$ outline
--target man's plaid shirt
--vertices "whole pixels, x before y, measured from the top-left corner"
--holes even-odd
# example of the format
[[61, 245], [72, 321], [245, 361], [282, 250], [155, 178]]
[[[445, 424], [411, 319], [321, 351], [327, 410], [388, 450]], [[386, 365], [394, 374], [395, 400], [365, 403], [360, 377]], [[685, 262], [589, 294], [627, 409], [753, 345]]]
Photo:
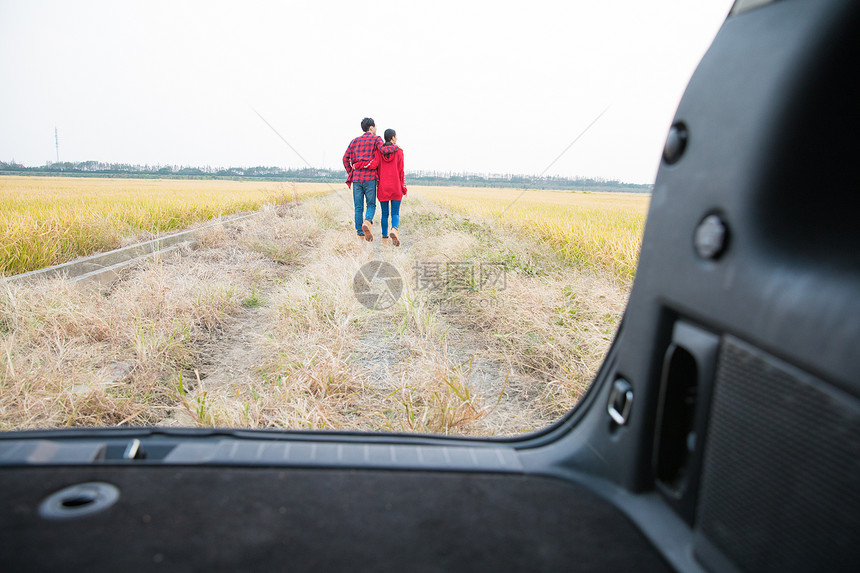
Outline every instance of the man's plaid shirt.
[[377, 169], [363, 169], [357, 166], [366, 165], [373, 160], [377, 149], [383, 145], [382, 138], [373, 134], [368, 131], [351, 141], [343, 157], [343, 164], [348, 174], [347, 182], [363, 182], [372, 181], [377, 179]]

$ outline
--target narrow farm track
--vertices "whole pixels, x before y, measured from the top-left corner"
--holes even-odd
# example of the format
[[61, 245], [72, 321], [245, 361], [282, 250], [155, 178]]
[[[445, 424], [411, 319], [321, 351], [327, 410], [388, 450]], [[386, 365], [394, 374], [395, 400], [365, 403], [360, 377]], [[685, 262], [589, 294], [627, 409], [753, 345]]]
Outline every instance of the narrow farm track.
[[[272, 289], [270, 285], [255, 286], [255, 301], [253, 306], [244, 306], [226, 320], [218, 334], [198, 348], [192, 368], [188, 369], [184, 375], [191, 383], [192, 388], [196, 383], [198, 394], [212, 393], [229, 396], [239, 396], [245, 388], [251, 388], [258, 383], [258, 367], [265, 358], [265, 344], [273, 319], [271, 309], [257, 304], [263, 304]], [[185, 408], [175, 408], [156, 425], [169, 426], [191, 426], [197, 422]]]
[[[414, 191], [402, 205], [401, 247], [382, 246], [377, 216], [374, 243], [358, 241], [352, 228], [351, 196], [344, 190], [295, 205], [268, 206], [259, 215], [229, 227], [219, 225], [202, 233], [199, 244], [129, 267], [106, 293], [95, 296], [61, 281], [44, 281], [31, 288], [9, 285], [0, 305], [0, 340], [6, 364], [0, 373], [0, 411], [3, 429], [90, 425], [210, 425], [261, 428], [336, 429], [480, 435], [510, 435], [538, 429], [560, 417], [578, 400], [607, 348], [627, 294], [611, 280], [574, 269], [526, 238], [519, 238], [484, 221], [456, 214]], [[356, 298], [352, 281], [362, 265], [375, 260], [392, 264], [402, 277], [402, 295], [391, 309], [365, 309]], [[503, 282], [429, 288], [418, 272], [452, 268], [478, 275], [483, 264], [505, 269]]]

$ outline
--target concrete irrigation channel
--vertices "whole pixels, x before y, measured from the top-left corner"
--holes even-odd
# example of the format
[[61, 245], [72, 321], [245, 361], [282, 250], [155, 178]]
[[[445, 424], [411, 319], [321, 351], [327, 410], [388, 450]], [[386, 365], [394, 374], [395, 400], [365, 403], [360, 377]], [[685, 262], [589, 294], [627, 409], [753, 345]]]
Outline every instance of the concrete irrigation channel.
[[65, 263], [0, 279], [0, 284], [64, 277], [71, 282], [98, 288], [106, 287], [117, 278], [122, 269], [143, 259], [168, 253], [185, 245], [195, 244], [201, 231], [220, 225], [227, 225], [256, 216], [255, 212], [229, 217], [223, 217], [191, 230], [183, 231], [107, 252], [81, 258]]

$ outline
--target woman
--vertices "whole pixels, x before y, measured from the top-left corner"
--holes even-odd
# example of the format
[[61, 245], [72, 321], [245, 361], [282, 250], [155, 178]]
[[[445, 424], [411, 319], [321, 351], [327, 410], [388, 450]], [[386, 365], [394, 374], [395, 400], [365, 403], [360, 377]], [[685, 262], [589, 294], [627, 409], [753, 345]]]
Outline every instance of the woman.
[[[386, 129], [384, 133], [384, 145], [377, 151], [378, 167], [378, 176], [377, 199], [380, 203], [381, 213], [382, 241], [384, 245], [389, 243], [389, 236], [392, 244], [396, 247], [400, 245], [399, 232], [399, 215], [401, 202], [408, 192], [405, 183], [403, 150], [396, 145], [397, 139], [395, 129]], [[391, 218], [391, 230], [389, 234], [389, 209]]]

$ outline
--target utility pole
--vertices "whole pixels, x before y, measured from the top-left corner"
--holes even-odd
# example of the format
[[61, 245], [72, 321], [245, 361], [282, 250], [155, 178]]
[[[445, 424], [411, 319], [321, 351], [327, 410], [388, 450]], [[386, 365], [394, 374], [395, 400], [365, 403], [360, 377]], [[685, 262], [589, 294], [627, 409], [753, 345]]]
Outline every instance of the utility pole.
[[56, 156], [56, 160], [59, 165], [59, 151], [58, 136], [58, 132], [56, 126], [55, 127], [55, 138]]

